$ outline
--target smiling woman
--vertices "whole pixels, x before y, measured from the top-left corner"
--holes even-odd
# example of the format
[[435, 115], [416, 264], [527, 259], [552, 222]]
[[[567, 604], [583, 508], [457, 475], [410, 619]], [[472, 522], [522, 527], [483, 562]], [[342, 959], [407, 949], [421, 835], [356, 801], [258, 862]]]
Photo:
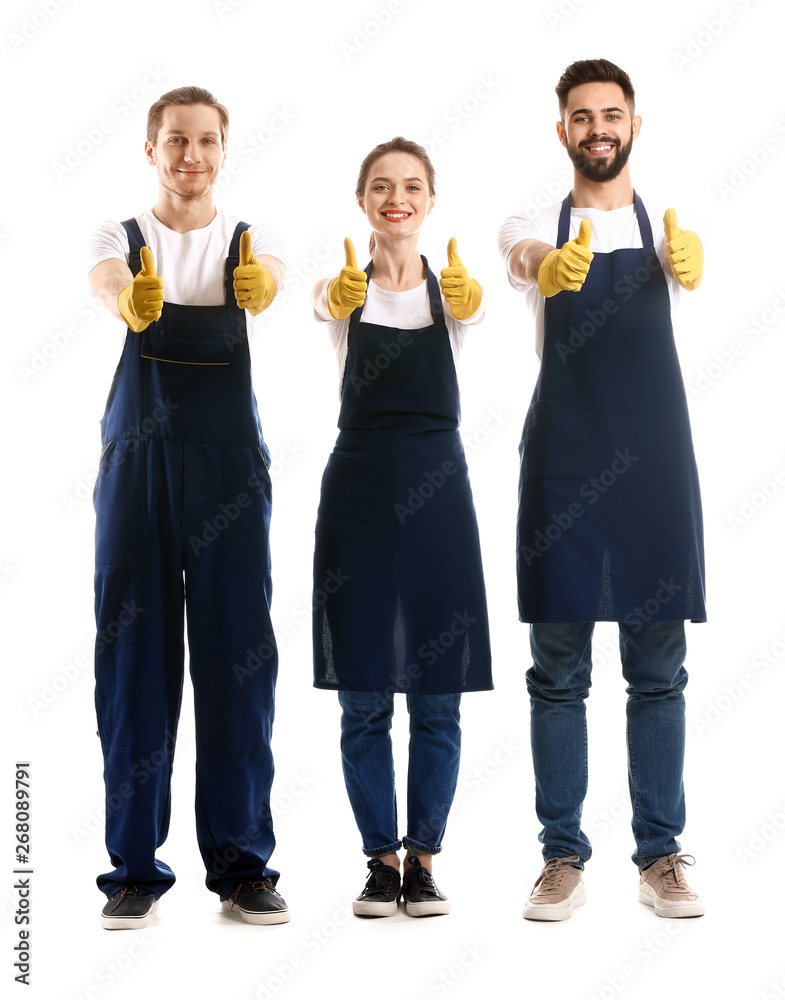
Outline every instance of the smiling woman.
[[[417, 250], [419, 231], [435, 205], [434, 170], [423, 148], [400, 137], [376, 147], [363, 162], [357, 184], [357, 202], [371, 226], [371, 262], [363, 271], [357, 267], [351, 240], [346, 239], [346, 265], [337, 277], [318, 283], [313, 294], [316, 318], [328, 322], [341, 373], [340, 433], [322, 480], [314, 565], [315, 594], [339, 566], [342, 585], [313, 605], [315, 687], [337, 691], [343, 711], [341, 748], [346, 786], [370, 870], [366, 886], [352, 906], [358, 916], [394, 915], [401, 894], [411, 917], [448, 913], [451, 905], [432, 880], [432, 856], [439, 852], [456, 785], [460, 754], [460, 694], [491, 688], [489, 631], [477, 525], [458, 424], [459, 396], [454, 362], [468, 327], [482, 319], [482, 291], [460, 262], [454, 238], [448, 246], [448, 263], [439, 282]], [[406, 836], [399, 840], [390, 730], [395, 692], [407, 693], [410, 733]], [[407, 849], [402, 882], [397, 851]]]
[[[408, 157], [408, 164], [414, 176], [403, 178], [404, 188], [423, 208], [422, 201], [427, 199], [428, 205], [425, 214], [429, 214], [433, 207], [435, 196], [435, 171], [429, 158], [422, 159], [419, 154], [423, 152], [422, 147], [401, 137], [397, 137], [388, 143], [382, 144], [370, 153], [362, 163], [358, 177], [355, 194], [361, 209], [368, 214], [363, 206], [367, 191], [374, 189], [376, 196], [370, 203], [377, 208], [387, 205], [384, 210], [388, 218], [397, 214], [405, 215], [410, 213], [396, 213], [393, 207], [394, 203], [384, 196], [390, 189], [390, 179], [383, 176], [386, 157], [403, 154]], [[375, 236], [372, 232], [369, 247], [370, 252], [373, 257], [376, 244]], [[372, 169], [374, 174], [379, 176], [369, 177]]]

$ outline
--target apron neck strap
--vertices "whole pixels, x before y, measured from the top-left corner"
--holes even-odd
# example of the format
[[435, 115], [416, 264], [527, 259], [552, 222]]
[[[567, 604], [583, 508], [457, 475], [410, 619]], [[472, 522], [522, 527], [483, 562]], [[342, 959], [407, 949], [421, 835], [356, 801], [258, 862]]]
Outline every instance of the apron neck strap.
[[[429, 269], [427, 258], [421, 254], [421, 259], [426, 269], [426, 278], [431, 314], [436, 325], [443, 319], [443, 308], [439, 285], [434, 273]], [[350, 317], [350, 327], [360, 322], [363, 309], [365, 302], [353, 311]], [[369, 285], [371, 278], [373, 264], [372, 259], [364, 269]]]
[[571, 207], [571, 193], [568, 193], [562, 203], [561, 211], [559, 217], [556, 246], [559, 250], [569, 238], [570, 219]]
[[648, 248], [654, 245], [653, 240], [652, 231], [648, 215], [638, 194], [634, 191], [634, 205], [643, 247]]
[[[652, 231], [649, 219], [642, 202], [637, 193], [633, 191], [634, 206], [643, 247], [653, 247]], [[568, 193], [562, 203], [558, 226], [557, 242], [556, 246], [560, 249], [569, 238], [571, 205], [571, 193]]]

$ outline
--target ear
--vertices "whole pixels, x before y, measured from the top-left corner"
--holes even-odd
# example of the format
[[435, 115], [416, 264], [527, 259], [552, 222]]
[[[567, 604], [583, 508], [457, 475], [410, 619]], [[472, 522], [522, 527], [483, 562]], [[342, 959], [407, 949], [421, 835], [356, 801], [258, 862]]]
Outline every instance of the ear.
[[432, 195], [429, 200], [426, 214], [429, 215], [433, 209], [435, 201], [435, 195]]
[[362, 212], [367, 215], [367, 214], [363, 198], [358, 198], [357, 203]]
[[641, 116], [635, 115], [632, 119], [632, 126], [633, 140], [637, 140], [640, 130], [642, 122]]
[[154, 148], [149, 142], [150, 141], [145, 140], [145, 153], [147, 161], [151, 165], [155, 165], [155, 161]]
[[559, 140], [562, 145], [566, 147], [566, 132], [562, 121], [560, 120], [556, 122], [556, 127]]

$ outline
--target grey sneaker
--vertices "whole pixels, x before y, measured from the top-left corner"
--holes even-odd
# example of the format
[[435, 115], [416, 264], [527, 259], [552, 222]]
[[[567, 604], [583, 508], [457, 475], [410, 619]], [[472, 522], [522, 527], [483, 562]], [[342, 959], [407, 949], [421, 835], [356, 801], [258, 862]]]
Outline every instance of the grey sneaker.
[[702, 916], [705, 912], [705, 904], [700, 895], [691, 890], [686, 880], [683, 866], [695, 864], [694, 856], [673, 853], [659, 859], [640, 873], [638, 901], [653, 907], [656, 915], [668, 918]]
[[582, 877], [582, 870], [573, 866], [572, 862], [580, 862], [580, 858], [576, 855], [565, 858], [553, 858], [547, 862], [533, 888], [532, 893], [523, 910], [524, 919], [555, 921], [567, 919], [571, 916], [574, 907], [582, 905], [586, 902], [587, 896]]
[[125, 887], [109, 897], [101, 912], [100, 921], [102, 927], [109, 930], [128, 929], [135, 929], [147, 926], [150, 914], [157, 909], [158, 901], [152, 892], [131, 885]]

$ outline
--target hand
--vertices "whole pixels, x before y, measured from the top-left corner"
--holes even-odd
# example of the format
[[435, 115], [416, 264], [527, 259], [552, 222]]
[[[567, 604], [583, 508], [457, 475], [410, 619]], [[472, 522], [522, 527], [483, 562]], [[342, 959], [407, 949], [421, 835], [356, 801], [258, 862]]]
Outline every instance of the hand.
[[275, 286], [272, 276], [268, 270], [258, 263], [252, 251], [252, 240], [250, 232], [246, 230], [241, 234], [239, 250], [240, 265], [233, 270], [233, 286], [238, 307], [249, 311], [253, 317], [258, 315], [271, 304], [275, 295]]
[[448, 267], [441, 271], [440, 287], [445, 300], [449, 304], [452, 314], [456, 319], [465, 320], [475, 313], [482, 299], [482, 293], [478, 282], [470, 278], [457, 252], [457, 241], [454, 237], [449, 240], [447, 249]]
[[551, 297], [561, 291], [579, 291], [584, 282], [594, 255], [589, 249], [591, 237], [591, 223], [586, 218], [580, 223], [579, 233], [576, 239], [565, 243], [561, 249], [554, 249], [545, 257], [538, 271], [538, 288], [541, 295]]
[[357, 268], [356, 258], [353, 244], [350, 238], [345, 238], [344, 243], [346, 263], [338, 275], [330, 281], [327, 287], [327, 301], [330, 314], [336, 319], [343, 319], [348, 317], [355, 309], [363, 304], [367, 293], [367, 277], [365, 271]]
[[134, 278], [131, 284], [124, 287], [118, 295], [117, 304], [121, 316], [131, 330], [136, 333], [143, 332], [151, 322], [160, 319], [164, 299], [163, 290], [163, 279], [156, 276], [151, 252], [147, 246], [142, 246], [140, 253], [142, 269]]
[[678, 227], [676, 213], [672, 207], [665, 211], [664, 220], [667, 253], [673, 276], [677, 283], [688, 290], [695, 290], [702, 281], [704, 257], [702, 245], [698, 237], [694, 232], [682, 230]]

